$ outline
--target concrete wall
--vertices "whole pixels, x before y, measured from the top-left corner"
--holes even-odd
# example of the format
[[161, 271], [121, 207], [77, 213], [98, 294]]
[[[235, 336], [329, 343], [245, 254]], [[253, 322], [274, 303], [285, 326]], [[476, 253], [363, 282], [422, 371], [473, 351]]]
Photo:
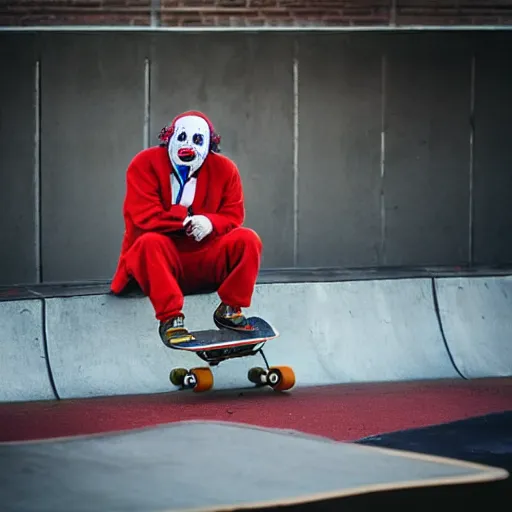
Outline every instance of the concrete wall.
[[508, 94], [512, 85], [512, 64], [504, 58], [512, 48], [512, 33], [398, 33], [292, 34], [60, 33], [43, 32], [36, 34], [0, 34], [0, 65], [9, 79], [0, 81], [0, 284], [111, 279], [123, 234], [122, 209], [125, 168], [134, 154], [147, 145], [156, 144], [159, 129], [181, 110], [198, 107], [211, 116], [223, 138], [223, 150], [239, 164], [247, 199], [247, 225], [259, 231], [265, 245], [263, 268], [323, 266], [448, 265], [511, 263], [512, 145], [508, 140], [512, 125]]
[[36, 61], [34, 39], [30, 36], [0, 36], [0, 67], [2, 74], [0, 81], [0, 284], [9, 283], [32, 283], [38, 281], [38, 268], [39, 248], [37, 244], [39, 224], [37, 208], [39, 202], [38, 191], [38, 148], [36, 144], [37, 119], [36, 92]]

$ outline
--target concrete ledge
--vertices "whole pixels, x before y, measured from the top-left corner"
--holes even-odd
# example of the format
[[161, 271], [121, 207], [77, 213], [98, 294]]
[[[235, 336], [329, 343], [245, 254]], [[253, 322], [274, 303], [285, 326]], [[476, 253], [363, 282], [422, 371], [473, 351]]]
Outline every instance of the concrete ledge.
[[0, 401], [25, 401], [55, 399], [49, 376], [44, 347], [43, 324], [43, 303], [39, 300], [24, 300], [11, 302], [0, 302], [0, 374], [2, 383], [0, 387]]
[[496, 276], [495, 277], [455, 278], [436, 279], [436, 285], [441, 319], [448, 345], [456, 365], [466, 378], [497, 377], [512, 376], [512, 276]]
[[[299, 386], [352, 382], [387, 381], [458, 377], [445, 348], [435, 313], [430, 279], [414, 280], [368, 281], [329, 283], [302, 283], [258, 285], [249, 314], [261, 315], [275, 325], [282, 336], [267, 345], [265, 352], [270, 364], [289, 364], [295, 369]], [[57, 390], [61, 398], [174, 391], [167, 377], [172, 367], [201, 365], [202, 361], [192, 354], [173, 351], [164, 347], [158, 336], [158, 325], [148, 298], [120, 298], [109, 295], [46, 299], [48, 352]], [[216, 389], [253, 386], [246, 380], [247, 370], [254, 365], [263, 365], [259, 355], [252, 358], [225, 362], [214, 370]], [[187, 326], [192, 329], [213, 327], [212, 313], [218, 302], [217, 294], [186, 297], [185, 308]]]
[[[512, 277], [459, 277], [434, 280], [437, 292], [435, 297], [431, 278], [258, 284], [248, 313], [263, 316], [276, 326], [282, 336], [266, 345], [265, 352], [270, 364], [294, 366], [298, 386], [356, 382], [397, 381], [424, 379], [512, 376], [512, 345], [509, 341], [512, 333]], [[157, 323], [149, 299], [141, 296], [116, 297], [108, 293], [0, 302], [1, 370], [3, 382], [0, 401], [54, 399], [45, 356], [45, 340], [52, 375], [59, 398], [71, 398], [175, 391], [168, 379], [169, 371], [176, 366], [194, 367], [204, 364], [196, 355], [169, 350], [160, 342]], [[253, 386], [246, 380], [247, 369], [255, 365], [264, 365], [261, 356], [242, 360], [227, 361], [214, 369], [216, 389]], [[187, 296], [184, 309], [188, 328], [195, 329], [213, 327], [212, 314], [218, 302], [217, 294]], [[439, 304], [440, 325], [436, 309], [436, 296]]]
[[[373, 280], [410, 279], [419, 278], [492, 276], [503, 275], [512, 275], [512, 267], [476, 267], [472, 268], [458, 267], [364, 267], [360, 268], [296, 268], [262, 269], [258, 277], [258, 284], [307, 283], [342, 282], [350, 281]], [[110, 281], [90, 281], [86, 282], [72, 282], [24, 285], [0, 286], [0, 301], [18, 300], [36, 298], [70, 297], [75, 296], [108, 294], [110, 289]]]

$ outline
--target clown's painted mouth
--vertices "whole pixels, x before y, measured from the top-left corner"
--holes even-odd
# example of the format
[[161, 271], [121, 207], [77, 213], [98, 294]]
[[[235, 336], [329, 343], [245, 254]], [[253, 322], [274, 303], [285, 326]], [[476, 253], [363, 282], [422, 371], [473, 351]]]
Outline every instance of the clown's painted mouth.
[[190, 162], [195, 159], [196, 155], [196, 153], [193, 148], [186, 147], [184, 148], [180, 148], [177, 153], [178, 157], [184, 162]]

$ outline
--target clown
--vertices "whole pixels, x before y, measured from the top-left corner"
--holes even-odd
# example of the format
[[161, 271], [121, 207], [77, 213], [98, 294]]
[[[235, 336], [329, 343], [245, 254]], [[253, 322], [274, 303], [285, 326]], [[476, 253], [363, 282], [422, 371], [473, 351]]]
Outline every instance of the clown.
[[185, 326], [183, 313], [184, 295], [216, 290], [221, 302], [212, 315], [217, 327], [241, 330], [249, 328], [241, 308], [249, 307], [260, 266], [262, 243], [258, 235], [252, 230], [242, 226], [245, 216], [243, 188], [237, 167], [231, 160], [219, 153], [219, 139], [210, 120], [201, 112], [189, 111], [178, 116], [160, 132], [161, 145], [140, 151], [129, 164], [126, 176], [127, 189], [123, 209], [125, 228], [118, 265], [111, 284], [113, 294], [120, 294], [134, 281], [149, 299], [159, 322], [159, 334], [164, 344], [168, 346], [190, 339], [190, 334]]

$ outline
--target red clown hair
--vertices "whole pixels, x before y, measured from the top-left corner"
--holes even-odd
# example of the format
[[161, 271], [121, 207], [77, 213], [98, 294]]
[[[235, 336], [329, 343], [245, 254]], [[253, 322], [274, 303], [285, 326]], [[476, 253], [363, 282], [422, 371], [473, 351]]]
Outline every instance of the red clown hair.
[[160, 131], [159, 138], [161, 145], [167, 146], [171, 137], [174, 134], [176, 122], [181, 118], [188, 116], [196, 116], [205, 120], [208, 125], [210, 133], [210, 146], [209, 150], [215, 152], [220, 152], [219, 145], [222, 137], [216, 133], [212, 122], [206, 115], [199, 111], [192, 110], [181, 113], [172, 120], [171, 124], [166, 126]]

